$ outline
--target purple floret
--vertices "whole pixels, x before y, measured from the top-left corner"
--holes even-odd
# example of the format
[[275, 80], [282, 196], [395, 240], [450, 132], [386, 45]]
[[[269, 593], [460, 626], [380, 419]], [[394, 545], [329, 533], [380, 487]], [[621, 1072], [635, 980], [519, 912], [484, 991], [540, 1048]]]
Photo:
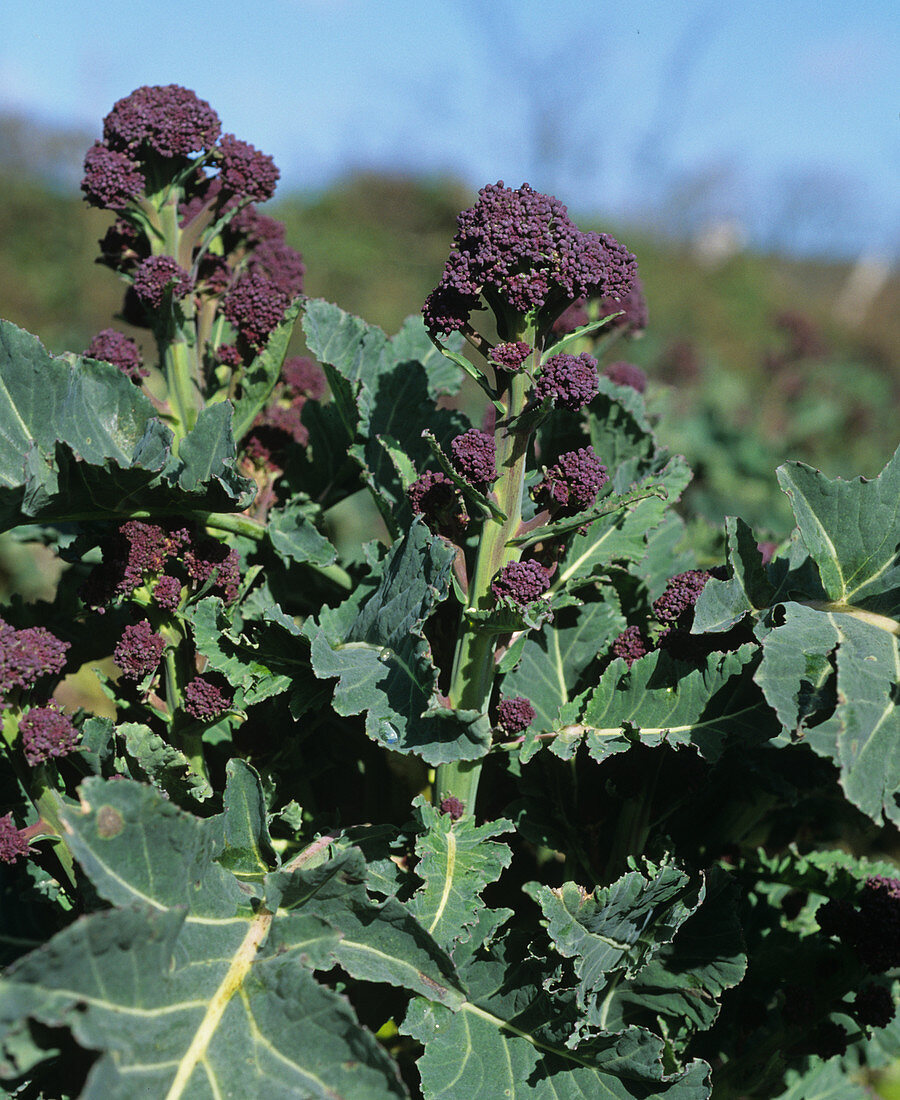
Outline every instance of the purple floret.
[[422, 514], [430, 529], [451, 538], [457, 537], [464, 531], [468, 518], [459, 492], [453, 482], [442, 472], [425, 471], [409, 488], [407, 494], [413, 514]]
[[106, 362], [115, 366], [133, 382], [140, 385], [141, 379], [148, 376], [149, 372], [143, 365], [142, 358], [136, 342], [113, 328], [103, 330], [95, 336], [82, 354], [87, 357]]
[[648, 311], [641, 281], [636, 277], [629, 291], [617, 299], [608, 296], [601, 300], [599, 306], [599, 317], [614, 313], [619, 314], [600, 331], [604, 333], [615, 330], [621, 330], [627, 335], [635, 335], [646, 329], [648, 321]]
[[195, 587], [199, 588], [212, 580], [212, 593], [221, 596], [226, 604], [233, 603], [237, 597], [240, 585], [240, 559], [237, 551], [214, 539], [205, 539], [184, 554], [184, 564]]
[[224, 299], [223, 311], [226, 318], [237, 330], [250, 347], [258, 350], [263, 347], [272, 331], [280, 324], [291, 301], [291, 296], [280, 288], [270, 279], [257, 271], [242, 276], [238, 279]]
[[116, 665], [121, 669], [124, 676], [138, 681], [155, 671], [164, 652], [166, 643], [164, 638], [153, 630], [148, 620], [143, 620], [135, 624], [126, 625], [120, 640], [116, 646], [113, 655]]
[[627, 386], [642, 394], [646, 391], [647, 375], [637, 365], [624, 361], [618, 361], [608, 365], [603, 372], [605, 376], [618, 385]]
[[76, 750], [78, 739], [78, 732], [69, 717], [53, 705], [38, 707], [33, 707], [19, 720], [18, 729], [22, 739], [22, 745], [27, 762], [33, 767], [51, 758], [63, 757]]
[[280, 174], [271, 156], [262, 153], [249, 143], [239, 140], [232, 134], [224, 134], [219, 143], [221, 158], [219, 178], [224, 191], [239, 197], [261, 202], [270, 199], [274, 194]]
[[62, 641], [44, 627], [33, 627], [16, 630], [0, 618], [0, 699], [15, 688], [30, 688], [41, 676], [57, 674], [63, 670], [70, 643]]
[[501, 700], [497, 706], [497, 725], [502, 732], [509, 736], [514, 736], [523, 732], [532, 724], [536, 716], [535, 709], [527, 698], [520, 696]]
[[184, 710], [199, 721], [212, 721], [229, 709], [232, 700], [231, 695], [206, 678], [198, 676], [185, 686], [184, 693]]
[[896, 1008], [890, 990], [883, 986], [870, 983], [857, 993], [853, 1002], [853, 1014], [859, 1024], [879, 1028], [885, 1027], [893, 1020]]
[[649, 646], [639, 627], [632, 624], [616, 637], [611, 646], [611, 656], [624, 659], [630, 669], [634, 661], [645, 655], [649, 652]]
[[32, 850], [25, 830], [18, 830], [11, 811], [0, 817], [0, 861], [9, 864], [15, 863], [20, 857], [27, 856]]
[[484, 487], [497, 479], [495, 444], [494, 437], [476, 429], [471, 429], [451, 440], [450, 446], [453, 458], [453, 465], [462, 478], [474, 485]]
[[306, 268], [301, 253], [283, 242], [266, 240], [255, 247], [248, 264], [248, 272], [262, 275], [268, 278], [276, 288], [292, 299], [302, 293]]
[[532, 352], [532, 347], [523, 341], [504, 342], [495, 346], [490, 353], [489, 358], [490, 362], [503, 371], [516, 372], [520, 370], [524, 362]]
[[143, 144], [164, 157], [184, 156], [208, 150], [214, 145], [221, 131], [220, 122], [216, 113], [205, 100], [201, 100], [194, 92], [174, 84], [162, 86], [143, 86], [116, 102], [104, 120], [103, 129], [104, 137], [112, 148], [137, 151]]
[[579, 231], [569, 218], [566, 208], [558, 199], [536, 192], [527, 183], [515, 190], [500, 183], [483, 187], [474, 206], [460, 213], [452, 249], [438, 287], [427, 298], [423, 310], [426, 324], [432, 333], [447, 333], [464, 328], [482, 296], [501, 319], [511, 312], [520, 316], [538, 308], [548, 315], [549, 322], [573, 300], [589, 294], [606, 294], [620, 297], [628, 292], [637, 270], [635, 258], [610, 236]]
[[825, 1060], [845, 1055], [848, 1045], [848, 1033], [839, 1023], [830, 1020], [826, 1020], [819, 1024], [812, 1033], [810, 1037], [810, 1052]]
[[121, 210], [144, 189], [145, 180], [137, 164], [124, 153], [111, 149], [103, 142], [96, 142], [87, 153], [84, 162], [84, 177], [80, 184], [88, 204], [102, 209]]
[[451, 821], [458, 821], [464, 814], [464, 807], [462, 802], [456, 797], [448, 797], [440, 802], [440, 812], [450, 816]]
[[671, 578], [663, 594], [654, 601], [653, 608], [654, 615], [661, 623], [676, 623], [686, 611], [693, 608], [699, 596], [711, 575], [709, 572], [701, 570], [689, 570]]
[[138, 298], [144, 305], [154, 309], [160, 309], [169, 293], [176, 300], [182, 299], [190, 293], [193, 288], [193, 282], [189, 273], [182, 268], [172, 257], [160, 255], [148, 257], [137, 268], [134, 274], [133, 289]]
[[159, 578], [153, 590], [153, 600], [157, 605], [165, 610], [172, 611], [176, 610], [180, 601], [182, 589], [182, 582], [176, 577], [169, 575], [164, 575]]
[[594, 398], [599, 391], [597, 361], [586, 352], [577, 356], [561, 353], [548, 358], [535, 382], [534, 393], [539, 400], [552, 399], [554, 405], [574, 411], [580, 410]]
[[880, 875], [869, 877], [866, 881], [859, 899], [858, 920], [855, 945], [860, 958], [873, 972], [878, 973], [900, 966], [900, 880]]
[[593, 505], [599, 492], [609, 480], [607, 470], [591, 447], [588, 446], [559, 456], [557, 463], [546, 470], [544, 480], [536, 487], [535, 496], [546, 499], [551, 506], [575, 513], [586, 510]]
[[327, 385], [323, 371], [320, 365], [309, 357], [295, 356], [285, 360], [281, 369], [281, 376], [286, 388], [295, 396], [302, 395], [307, 398], [319, 401], [325, 394]]
[[541, 597], [550, 587], [550, 574], [535, 558], [524, 561], [510, 562], [498, 572], [491, 585], [492, 592], [498, 601], [507, 601], [522, 609]]

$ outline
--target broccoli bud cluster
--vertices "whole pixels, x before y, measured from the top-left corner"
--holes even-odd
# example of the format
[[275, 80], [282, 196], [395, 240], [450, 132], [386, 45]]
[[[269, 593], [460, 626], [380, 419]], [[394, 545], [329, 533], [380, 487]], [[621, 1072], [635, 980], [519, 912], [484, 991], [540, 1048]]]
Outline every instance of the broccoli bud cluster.
[[561, 353], [548, 358], [535, 382], [534, 392], [539, 401], [551, 399], [554, 405], [577, 413], [599, 393], [598, 365], [596, 360], [585, 352], [577, 356]]
[[103, 330], [94, 337], [82, 354], [86, 357], [109, 363], [116, 367], [132, 381], [139, 385], [144, 377], [148, 376], [149, 372], [143, 365], [142, 357], [135, 341], [113, 329], [109, 328]]
[[54, 704], [46, 706], [33, 707], [19, 720], [18, 729], [21, 736], [24, 754], [29, 765], [36, 766], [51, 758], [58, 758], [69, 754], [76, 749], [79, 735], [69, 716], [64, 713]]
[[432, 334], [448, 333], [466, 328], [472, 311], [481, 308], [482, 297], [498, 317], [502, 337], [512, 316], [522, 317], [540, 310], [549, 325], [574, 299], [596, 293], [619, 299], [629, 292], [636, 273], [636, 261], [630, 253], [609, 235], [579, 231], [569, 217], [566, 207], [557, 198], [536, 192], [526, 183], [517, 189], [507, 188], [502, 181], [482, 188], [476, 203], [457, 217], [457, 232], [440, 283], [426, 300], [422, 313]]
[[19, 830], [14, 821], [11, 811], [0, 817], [0, 862], [11, 864], [15, 863], [20, 857], [26, 856], [32, 851], [27, 834], [27, 830]]
[[519, 371], [532, 351], [531, 347], [523, 341], [514, 341], [497, 344], [489, 353], [489, 361], [498, 369], [512, 373]]
[[485, 487], [497, 479], [495, 442], [494, 437], [476, 429], [470, 429], [452, 440], [450, 445], [455, 468], [463, 478], [474, 486]]
[[491, 589], [498, 602], [508, 602], [514, 606], [523, 609], [543, 596], [550, 586], [550, 575], [548, 570], [535, 559], [507, 563], [497, 574], [491, 584]]
[[196, 719], [203, 721], [212, 721], [219, 717], [228, 710], [232, 701], [231, 695], [207, 678], [198, 676], [185, 686], [184, 693], [184, 708], [186, 712]]
[[409, 488], [407, 494], [413, 513], [422, 515], [431, 530], [455, 540], [462, 534], [469, 520], [459, 492], [451, 479], [441, 472], [425, 471]]
[[639, 393], [645, 393], [647, 382], [647, 377], [643, 370], [634, 364], [624, 361], [617, 361], [608, 365], [604, 370], [603, 375], [618, 385], [627, 386]]
[[145, 619], [125, 627], [122, 636], [114, 649], [113, 658], [125, 677], [135, 680], [140, 680], [156, 671], [165, 649], [165, 639], [153, 630], [149, 621]]
[[535, 708], [527, 698], [520, 696], [501, 700], [497, 705], [497, 724], [500, 730], [508, 736], [514, 736], [523, 732], [533, 723], [536, 716]]
[[535, 496], [546, 501], [549, 507], [574, 514], [592, 507], [600, 491], [609, 480], [607, 470], [590, 446], [560, 455], [556, 464], [546, 470], [544, 480], [535, 488]]
[[854, 903], [846, 899], [831, 899], [817, 910], [816, 919], [823, 933], [836, 938], [854, 950], [864, 964], [874, 973], [882, 973], [900, 966], [900, 880], [879, 875], [867, 878]]
[[144, 306], [159, 310], [169, 294], [175, 301], [185, 298], [193, 288], [193, 281], [190, 275], [171, 257], [163, 255], [149, 257], [140, 263], [134, 274], [133, 291]]
[[44, 627], [30, 627], [17, 630], [0, 618], [0, 705], [5, 705], [7, 696], [16, 689], [30, 689], [41, 677], [62, 673], [70, 643], [61, 640]]

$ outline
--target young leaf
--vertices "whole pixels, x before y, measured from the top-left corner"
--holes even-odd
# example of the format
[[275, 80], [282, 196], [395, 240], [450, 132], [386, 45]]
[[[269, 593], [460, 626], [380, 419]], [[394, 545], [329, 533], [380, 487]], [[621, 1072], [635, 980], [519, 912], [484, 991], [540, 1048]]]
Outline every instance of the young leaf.
[[719, 632], [728, 630], [748, 613], [755, 615], [768, 606], [774, 597], [774, 589], [765, 572], [761, 555], [751, 529], [739, 518], [727, 517], [725, 521], [729, 575], [727, 580], [709, 579], [695, 605], [692, 633]]

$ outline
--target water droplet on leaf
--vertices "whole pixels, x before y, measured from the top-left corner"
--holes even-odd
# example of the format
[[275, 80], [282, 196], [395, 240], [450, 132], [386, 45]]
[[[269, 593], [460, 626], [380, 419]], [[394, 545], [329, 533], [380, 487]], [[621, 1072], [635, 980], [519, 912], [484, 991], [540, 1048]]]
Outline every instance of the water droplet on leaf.
[[399, 743], [399, 735], [396, 729], [390, 723], [382, 722], [380, 729], [380, 735], [385, 744], [392, 745]]

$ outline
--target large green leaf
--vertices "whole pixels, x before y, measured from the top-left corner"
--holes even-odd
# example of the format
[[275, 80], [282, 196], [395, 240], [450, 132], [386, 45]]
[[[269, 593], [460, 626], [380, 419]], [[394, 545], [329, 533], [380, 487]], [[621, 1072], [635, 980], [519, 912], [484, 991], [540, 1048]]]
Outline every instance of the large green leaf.
[[446, 359], [431, 344], [420, 319], [410, 319], [394, 338], [388, 338], [383, 331], [322, 300], [309, 300], [303, 321], [308, 347], [327, 368], [350, 442], [349, 451], [363, 469], [364, 477], [382, 507], [386, 519], [394, 526], [393, 512], [405, 502], [404, 487], [388, 451], [379, 443], [380, 436], [394, 440], [421, 470], [431, 455], [427, 444], [422, 437], [422, 430], [429, 427], [442, 445], [469, 425], [460, 414], [435, 407], [434, 398], [440, 392], [449, 392], [456, 384], [458, 368], [448, 371]]
[[579, 1011], [571, 994], [547, 991], [556, 974], [552, 966], [533, 957], [520, 940], [509, 936], [487, 949], [475, 952], [461, 970], [470, 995], [456, 1014], [431, 1001], [414, 997], [401, 1029], [426, 1047], [417, 1063], [425, 1100], [497, 1100], [498, 1096], [536, 1100], [633, 1100], [637, 1097], [664, 1097], [668, 1100], [706, 1100], [710, 1096], [707, 1064], [695, 1060], [681, 1070], [664, 1061], [664, 1042], [640, 1028], [578, 1041]]
[[824, 586], [831, 601], [895, 617], [900, 613], [900, 453], [900, 448], [876, 479], [857, 478], [851, 481], [827, 478], [818, 471], [798, 462], [788, 463], [777, 470], [779, 482], [792, 503], [801, 535], [817, 565]]
[[172, 434], [157, 418], [149, 399], [113, 365], [73, 356], [53, 358], [32, 335], [7, 322], [0, 322], [0, 526], [7, 528], [21, 523], [22, 515], [33, 520], [59, 521], [104, 515], [127, 515], [136, 507], [153, 511], [241, 510], [253, 499], [253, 485], [236, 472], [230, 424], [231, 410], [227, 403], [203, 410], [193, 431], [182, 442], [178, 457], [172, 453]]
[[777, 735], [780, 728], [752, 676], [758, 662], [758, 648], [748, 643], [734, 652], [709, 654], [702, 667], [694, 668], [672, 660], [664, 651], [655, 650], [633, 663], [629, 669], [623, 659], [616, 659], [604, 671], [583, 712], [584, 738], [592, 756], [598, 760], [628, 748], [635, 740], [651, 746], [666, 742], [674, 746], [692, 744], [706, 759], [717, 760], [730, 740], [756, 743]]
[[[391, 1060], [355, 1018], [347, 1002], [312, 976], [337, 965], [356, 978], [397, 985], [456, 1009], [463, 1000], [449, 961], [395, 899], [376, 906], [365, 893], [365, 864], [359, 852], [347, 851], [309, 871], [285, 869], [266, 874], [266, 838], [261, 828], [259, 782], [244, 764], [230, 776], [222, 825], [213, 826], [185, 814], [152, 789], [129, 782], [86, 781], [80, 809], [66, 812], [67, 843], [102, 898], [115, 908], [81, 918], [42, 947], [12, 965], [0, 983], [0, 1041], [9, 1060], [28, 1019], [71, 1031], [77, 1043], [99, 1054], [82, 1095], [86, 1099], [146, 1095], [175, 1097], [342, 1096], [371, 1100], [406, 1095]], [[3, 1073], [10, 1077], [17, 1070], [7, 1059]]]
[[606, 649], [611, 641], [624, 628], [625, 622], [613, 590], [604, 590], [605, 599], [563, 609], [539, 632], [531, 632], [524, 644], [519, 665], [502, 680], [502, 694], [508, 697], [520, 695], [529, 698], [537, 714], [532, 728], [536, 731], [554, 731], [560, 728], [560, 709], [577, 694], [579, 675], [595, 657]]
[[695, 606], [692, 633], [727, 631], [748, 614], [757, 615], [773, 601], [775, 591], [765, 572], [761, 555], [751, 529], [739, 518], [727, 517], [725, 522], [729, 576], [723, 580], [712, 578], [706, 583]]
[[338, 678], [333, 701], [338, 714], [348, 715], [366, 713], [366, 733], [378, 743], [402, 753], [418, 752], [429, 764], [480, 757], [488, 751], [491, 733], [488, 716], [474, 712], [454, 712], [441, 706], [436, 694], [437, 673], [422, 629], [434, 606], [447, 596], [455, 549], [432, 535], [418, 518], [405, 537], [394, 545], [380, 564], [381, 573], [377, 588], [360, 607], [356, 596], [347, 600], [350, 616], [342, 608], [322, 610], [318, 626], [308, 619], [303, 631], [310, 638], [312, 667], [319, 678]]
[[422, 831], [416, 842], [417, 863], [416, 874], [425, 883], [410, 900], [408, 908], [440, 946], [451, 952], [455, 943], [467, 937], [484, 904], [480, 895], [487, 884], [496, 880], [511, 861], [512, 853], [510, 847], [493, 839], [513, 829], [513, 822], [503, 819], [479, 825], [468, 815], [456, 821], [419, 797], [414, 804]]

